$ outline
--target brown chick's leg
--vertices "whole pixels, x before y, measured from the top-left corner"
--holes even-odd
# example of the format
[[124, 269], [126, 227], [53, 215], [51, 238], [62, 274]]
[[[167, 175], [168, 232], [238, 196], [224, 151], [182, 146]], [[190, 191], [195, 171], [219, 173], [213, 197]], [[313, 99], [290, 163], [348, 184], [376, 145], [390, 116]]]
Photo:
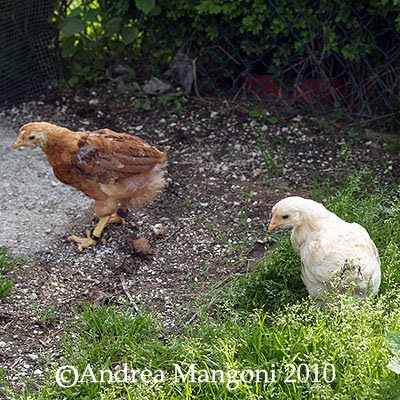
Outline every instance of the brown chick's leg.
[[126, 220], [125, 219], [128, 215], [129, 214], [129, 210], [127, 209], [118, 208], [117, 212], [111, 215], [111, 217], [108, 223], [110, 224], [114, 224], [113, 223], [125, 225], [126, 224]]
[[[113, 213], [110, 217], [108, 224], [120, 224], [124, 225], [126, 224], [126, 220], [123, 218], [119, 216], [115, 213]], [[97, 215], [95, 214], [93, 214], [92, 220], [94, 220], [98, 219]]]
[[109, 224], [120, 224], [124, 225], [126, 224], [126, 220], [125, 219], [121, 217], [116, 214], [112, 214], [108, 223]]
[[87, 237], [85, 238], [81, 238], [74, 235], [69, 236], [67, 239], [69, 241], [73, 241], [77, 243], [78, 243], [78, 250], [81, 251], [84, 249], [97, 244], [101, 237], [102, 233], [110, 218], [110, 216], [106, 216], [101, 218], [91, 234]]

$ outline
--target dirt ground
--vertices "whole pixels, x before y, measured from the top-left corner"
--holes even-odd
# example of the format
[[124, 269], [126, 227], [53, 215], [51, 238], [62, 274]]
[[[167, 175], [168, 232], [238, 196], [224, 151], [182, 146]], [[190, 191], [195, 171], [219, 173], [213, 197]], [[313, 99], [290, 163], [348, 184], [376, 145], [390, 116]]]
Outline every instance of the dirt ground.
[[[11, 295], [0, 301], [0, 361], [15, 386], [23, 385], [27, 377], [38, 383], [43, 381], [46, 365], [52, 360], [59, 360], [61, 336], [83, 303], [106, 304], [131, 303], [133, 307], [154, 307], [161, 311], [167, 326], [178, 327], [193, 314], [193, 301], [206, 293], [217, 283], [235, 273], [243, 272], [243, 264], [237, 261], [246, 257], [253, 244], [264, 239], [271, 208], [277, 200], [291, 194], [306, 195], [312, 177], [340, 176], [352, 169], [357, 170], [363, 165], [380, 169], [384, 165], [387, 173], [398, 173], [398, 154], [387, 153], [383, 141], [352, 139], [339, 132], [327, 134], [318, 130], [315, 125], [299, 117], [276, 124], [250, 118], [247, 114], [216, 103], [194, 100], [182, 104], [181, 111], [171, 112], [170, 105], [155, 104], [150, 111], [138, 111], [128, 102], [104, 103], [95, 92], [88, 96], [74, 97], [46, 96], [39, 100], [17, 107], [0, 110], [0, 167], [1, 217], [0, 247], [8, 247], [15, 256], [24, 256], [24, 262], [11, 273], [16, 284]], [[65, 240], [72, 233], [81, 235], [94, 226], [92, 200], [56, 180], [43, 154], [38, 150], [12, 151], [11, 146], [21, 125], [33, 120], [44, 120], [74, 129], [93, 130], [106, 127], [117, 131], [137, 134], [160, 148], [169, 147], [168, 188], [153, 204], [132, 211], [125, 226], [109, 226], [106, 232], [106, 243], [79, 253], [75, 245]], [[130, 241], [143, 235], [150, 239], [152, 253], [144, 258], [138, 255], [130, 248]], [[158, 236], [153, 231], [156, 224], [165, 226], [165, 235]]]

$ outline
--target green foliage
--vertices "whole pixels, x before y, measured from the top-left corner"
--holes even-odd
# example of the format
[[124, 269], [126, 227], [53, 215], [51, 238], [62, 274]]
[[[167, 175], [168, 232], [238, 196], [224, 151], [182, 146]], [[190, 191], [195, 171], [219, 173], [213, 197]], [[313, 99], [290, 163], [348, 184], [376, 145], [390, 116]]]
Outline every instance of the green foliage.
[[137, 1], [137, 8], [133, 7], [129, 0], [110, 1], [106, 0], [91, 1], [87, 0], [72, 1], [67, 9], [63, 9], [61, 4], [54, 18], [54, 23], [60, 34], [60, 41], [61, 55], [64, 60], [68, 75], [68, 85], [73, 86], [79, 83], [95, 84], [105, 78], [107, 68], [115, 61], [123, 61], [126, 54], [131, 53], [131, 56], [137, 55], [139, 44], [140, 46], [139, 17], [141, 12], [147, 13], [154, 7], [154, 1], [142, 0]]
[[7, 277], [7, 273], [13, 268], [17, 265], [18, 261], [10, 256], [8, 254], [6, 249], [0, 247], [0, 298], [5, 297], [9, 295], [12, 289], [13, 285], [13, 281], [11, 278]]
[[8, 296], [10, 294], [14, 284], [12, 279], [10, 278], [5, 278], [1, 276], [0, 279], [0, 298]]
[[[267, 68], [267, 72], [282, 76], [286, 68], [294, 61], [304, 69], [316, 64], [336, 67], [337, 59], [350, 63], [359, 63], [367, 57], [370, 63], [375, 63], [382, 59], [382, 49], [390, 48], [393, 35], [375, 35], [374, 30], [381, 32], [383, 27], [400, 30], [400, 3], [396, 0], [353, 0], [345, 2], [341, 0], [314, 2], [310, 0], [281, 0], [269, 3], [259, 0], [234, 1], [218, 0], [135, 0], [78, 0], [70, 3], [66, 10], [62, 6], [54, 19], [55, 26], [60, 32], [61, 53], [68, 71], [71, 85], [78, 83], [95, 83], [105, 78], [105, 70], [112, 62], [121, 61], [143, 65], [150, 53], [152, 64], [165, 67], [183, 45], [211, 69], [216, 69], [221, 76], [230, 76], [251, 67], [252, 60], [268, 49], [268, 57], [263, 61]], [[241, 63], [230, 63], [231, 59], [220, 49], [225, 43], [234, 43]], [[371, 32], [375, 39], [371, 40]]]
[[[114, 383], [91, 383], [90, 379], [66, 389], [57, 386], [53, 374], [49, 374], [46, 386], [31, 398], [39, 400], [84, 398], [97, 399], [143, 398], [150, 399], [249, 399], [277, 398], [286, 399], [369, 399], [392, 398], [397, 378], [386, 366], [391, 356], [385, 340], [386, 332], [399, 329], [400, 308], [399, 297], [395, 298], [392, 309], [385, 306], [390, 297], [384, 295], [377, 299], [357, 300], [343, 297], [339, 303], [320, 308], [308, 298], [269, 313], [257, 310], [242, 314], [231, 309], [225, 311], [223, 319], [211, 319], [203, 316], [197, 326], [187, 328], [174, 339], [167, 341], [160, 339], [162, 332], [147, 315], [140, 314], [136, 316], [110, 308], [85, 308], [81, 328], [67, 335], [63, 365], [74, 365], [81, 375], [89, 362], [99, 380], [99, 371], [107, 369], [115, 371], [115, 366], [127, 362], [130, 368], [139, 369], [162, 370], [165, 374], [164, 381], [156, 383], [138, 380], [132, 384]], [[228, 388], [228, 380], [216, 383], [208, 382], [199, 383], [176, 380], [174, 374], [174, 363], [185, 371], [194, 363], [197, 370], [227, 370], [263, 369], [276, 371], [277, 380], [268, 384], [231, 380], [234, 389]], [[285, 382], [284, 378], [288, 376], [288, 365], [292, 363], [296, 365], [318, 366], [320, 377], [325, 364], [332, 364], [335, 369], [335, 378], [332, 383], [321, 378], [319, 383], [306, 378], [303, 382]], [[315, 369], [311, 368], [313, 378]]]
[[266, 110], [264, 109], [256, 108], [249, 110], [249, 116], [252, 118], [257, 119], [262, 117], [265, 116], [266, 112]]
[[140, 100], [136, 100], [134, 103], [134, 107], [139, 110], [150, 111], [152, 107], [150, 100], [146, 98], [147, 99]]
[[148, 14], [154, 9], [155, 5], [155, 0], [135, 0], [136, 7], [147, 15]]
[[[286, 144], [281, 142], [277, 140], [271, 140], [261, 135], [259, 140], [258, 147], [260, 153], [261, 159], [262, 164], [267, 173], [265, 177], [266, 183], [271, 184], [271, 179], [275, 177], [278, 173], [282, 171], [286, 163], [287, 151]], [[275, 118], [270, 123], [275, 123]], [[275, 117], [270, 116], [268, 120]]]
[[36, 316], [36, 320], [44, 326], [49, 325], [55, 322], [56, 320], [57, 306], [58, 305], [54, 304], [53, 305], [49, 307], [49, 308], [42, 311], [39, 310], [34, 307], [33, 308], [35, 311]]
[[388, 365], [388, 368], [397, 374], [400, 374], [400, 334], [398, 333], [388, 333], [387, 338], [387, 342], [390, 349], [394, 356], [390, 361]]
[[1, 367], [0, 368], [0, 398], [8, 399], [12, 399], [16, 398], [13, 394], [12, 390], [10, 388], [10, 383], [5, 370]]

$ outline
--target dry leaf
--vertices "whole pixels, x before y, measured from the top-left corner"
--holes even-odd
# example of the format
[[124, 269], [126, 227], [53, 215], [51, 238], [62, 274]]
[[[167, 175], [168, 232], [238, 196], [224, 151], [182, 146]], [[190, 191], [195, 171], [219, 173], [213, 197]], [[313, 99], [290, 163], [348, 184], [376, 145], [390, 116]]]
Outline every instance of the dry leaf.
[[130, 242], [130, 247], [136, 252], [143, 255], [147, 255], [149, 253], [150, 243], [148, 239], [146, 237], [142, 236], [137, 239]]
[[262, 242], [256, 242], [251, 252], [248, 253], [248, 257], [250, 258], [257, 259], [263, 258], [264, 255], [266, 250], [265, 248], [265, 244]]

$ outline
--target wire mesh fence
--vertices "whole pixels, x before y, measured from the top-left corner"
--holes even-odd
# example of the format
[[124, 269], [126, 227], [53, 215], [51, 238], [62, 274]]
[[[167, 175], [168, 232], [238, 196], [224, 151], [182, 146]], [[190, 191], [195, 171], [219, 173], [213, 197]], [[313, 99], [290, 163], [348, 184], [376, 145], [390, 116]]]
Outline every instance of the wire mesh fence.
[[[93, 84], [110, 79], [110, 72], [116, 64], [129, 65], [134, 72], [128, 79], [140, 81], [153, 75], [164, 79], [177, 52], [184, 53], [191, 64], [194, 88], [192, 94], [257, 98], [266, 108], [277, 107], [287, 113], [309, 112], [329, 117], [346, 117], [351, 120], [360, 118], [375, 126], [397, 127], [400, 122], [400, 4], [384, 0], [335, 0], [329, 1], [293, 0], [231, 0], [196, 0], [192, 2], [181, 0], [134, 1], [130, 0], [92, 0], [16, 1], [6, 0], [0, 3], [0, 36], [5, 39], [0, 44], [0, 99], [16, 99], [43, 89], [44, 83], [56, 75], [55, 52], [57, 42], [61, 48], [61, 65], [66, 71], [67, 81], [72, 85], [79, 83]], [[48, 22], [53, 17], [53, 32]]]
[[51, 47], [55, 35], [49, 19], [54, 9], [54, 0], [1, 0], [0, 6], [0, 101], [17, 101], [36, 94], [44, 90], [51, 81], [57, 77], [57, 66], [55, 60], [54, 52]]
[[[270, 14], [268, 21], [273, 24], [263, 24], [262, 33], [267, 38], [256, 42], [253, 35], [241, 35], [239, 44], [230, 34], [221, 33], [212, 45], [203, 37], [195, 34], [188, 46], [192, 57], [197, 59], [198, 68], [205, 85], [217, 93], [223, 88], [234, 95], [256, 95], [266, 107], [276, 107], [290, 113], [306, 112], [336, 118], [345, 117], [349, 120], [362, 120], [373, 126], [395, 128], [400, 124], [400, 55], [399, 12], [372, 11], [366, 7], [355, 8], [356, 1], [331, 2], [331, 8], [324, 6], [315, 14], [310, 13], [310, 9], [302, 8], [300, 2], [295, 0], [287, 1], [293, 8], [286, 13], [278, 8], [282, 1], [272, 0], [267, 2]], [[332, 7], [340, 2], [347, 16], [341, 15], [341, 9]], [[250, 42], [251, 52], [244, 48]], [[279, 25], [281, 29], [274, 29], [274, 24]]]

